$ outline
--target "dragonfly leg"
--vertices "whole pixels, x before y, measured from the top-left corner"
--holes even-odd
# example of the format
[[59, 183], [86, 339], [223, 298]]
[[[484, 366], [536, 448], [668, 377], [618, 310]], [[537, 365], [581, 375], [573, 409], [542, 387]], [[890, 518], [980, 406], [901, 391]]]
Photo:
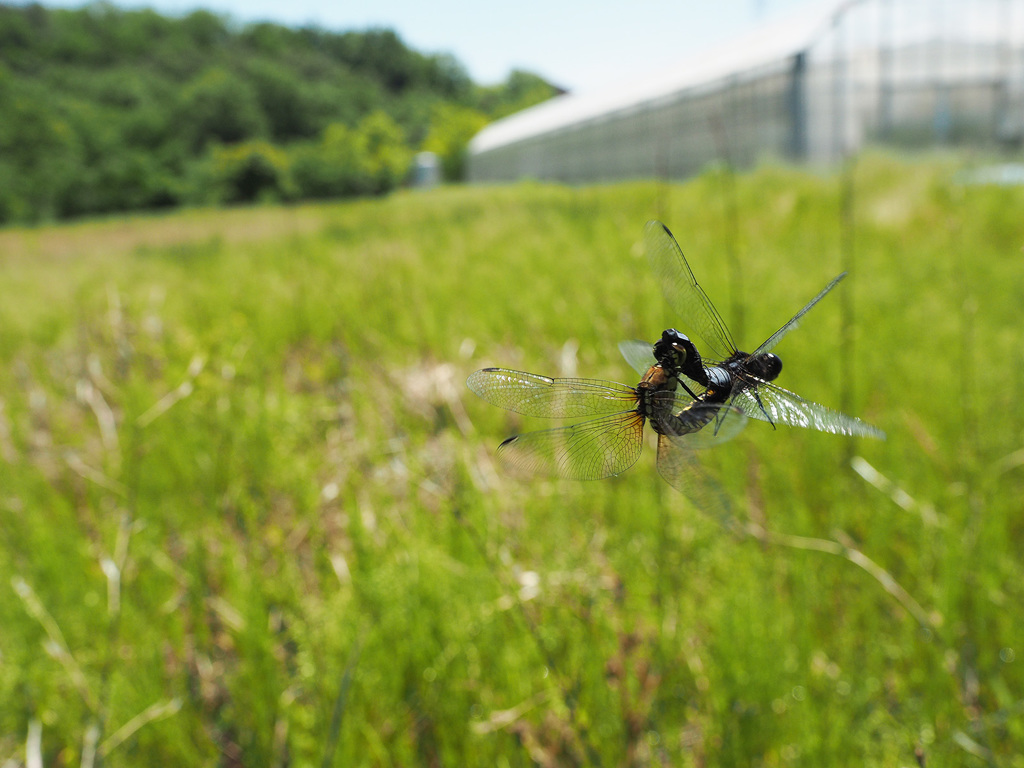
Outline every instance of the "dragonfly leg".
[[775, 423], [770, 416], [766, 410], [764, 406], [758, 393], [756, 387], [752, 391], [755, 398], [759, 407], [764, 415], [769, 424], [775, 429], [776, 427]]
[[720, 430], [725, 419], [729, 412], [726, 408], [721, 408], [715, 417], [714, 435], [717, 437]]
[[695, 400], [697, 399], [697, 395], [680, 379], [677, 379], [679, 384], [686, 392], [689, 396]]

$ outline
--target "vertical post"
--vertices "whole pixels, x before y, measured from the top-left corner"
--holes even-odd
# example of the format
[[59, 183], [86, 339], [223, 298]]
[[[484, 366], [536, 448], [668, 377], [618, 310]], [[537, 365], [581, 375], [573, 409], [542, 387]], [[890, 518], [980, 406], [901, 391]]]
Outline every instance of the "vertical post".
[[879, 58], [878, 93], [879, 126], [878, 133], [880, 139], [885, 142], [891, 138], [893, 122], [894, 73], [895, 45], [893, 37], [893, 18], [894, 10], [892, 0], [882, 0], [879, 12], [879, 39], [878, 54]]
[[791, 70], [789, 87], [786, 99], [786, 105], [789, 121], [789, 139], [787, 153], [791, 160], [798, 162], [806, 160], [807, 156], [807, 124], [806, 91], [807, 51], [800, 51], [794, 56]]
[[832, 79], [832, 110], [833, 124], [832, 161], [840, 161], [844, 159], [847, 151], [846, 132], [846, 79], [847, 75], [845, 41], [845, 26], [843, 16], [841, 12], [833, 18], [834, 49], [833, 56]]
[[[653, 152], [654, 174], [657, 187], [657, 197], [656, 202], [657, 218], [662, 221], [668, 221], [668, 215], [671, 177], [671, 150], [668, 130], [661, 130], [658, 126], [657, 107], [647, 107], [644, 112], [647, 122], [647, 127]], [[663, 104], [661, 121], [665, 121], [667, 117], [667, 108]]]
[[[855, 307], [852, 286], [846, 286], [845, 290], [840, 291], [840, 400], [840, 411], [844, 413], [853, 412], [853, 383], [855, 369], [854, 348]], [[839, 216], [840, 220], [840, 254], [841, 270], [854, 274], [856, 257], [855, 244], [855, 179], [856, 157], [850, 153], [844, 160], [841, 177]], [[847, 443], [848, 447], [847, 463], [853, 457], [853, 441]]]
[[731, 163], [727, 159], [723, 165], [722, 176], [723, 204], [725, 217], [726, 251], [730, 274], [730, 293], [732, 308], [730, 314], [731, 325], [736, 338], [744, 338], [743, 277], [738, 251], [739, 221], [735, 171]]
[[[724, 236], [726, 257], [729, 268], [731, 304], [730, 321], [733, 332], [738, 338], [743, 338], [744, 315], [742, 297], [742, 270], [739, 262], [738, 245], [738, 235], [739, 219], [732, 144], [728, 126], [736, 124], [734, 120], [727, 125], [727, 120], [720, 114], [708, 117], [709, 128], [715, 141], [721, 164], [721, 187], [725, 229]], [[737, 84], [734, 77], [729, 86], [729, 90], [724, 98], [730, 101]]]
[[[853, 272], [855, 259], [854, 182], [855, 160], [846, 137], [846, 103], [847, 77], [846, 20], [841, 12], [832, 20], [835, 43], [833, 66], [833, 157], [842, 163], [839, 196], [839, 245], [841, 269], [848, 272]], [[840, 293], [840, 411], [850, 413], [853, 397], [854, 349], [853, 331], [855, 320], [852, 290], [847, 289]], [[846, 456], [847, 463], [853, 458], [854, 444], [849, 441]]]
[[935, 91], [935, 105], [933, 117], [933, 140], [939, 144], [949, 144], [953, 137], [952, 96], [952, 85], [949, 78], [947, 62], [949, 58], [948, 9], [946, 2], [935, 4], [931, 18], [935, 36], [929, 48], [931, 54], [929, 60], [929, 79]]
[[1001, 14], [1000, 25], [1003, 31], [1003, 38], [1000, 47], [996, 78], [997, 82], [997, 91], [995, 103], [994, 128], [993, 132], [996, 142], [1008, 137], [1004, 132], [1010, 125], [1012, 93], [1013, 27], [1013, 17], [1012, 0], [1004, 0], [1001, 4]]

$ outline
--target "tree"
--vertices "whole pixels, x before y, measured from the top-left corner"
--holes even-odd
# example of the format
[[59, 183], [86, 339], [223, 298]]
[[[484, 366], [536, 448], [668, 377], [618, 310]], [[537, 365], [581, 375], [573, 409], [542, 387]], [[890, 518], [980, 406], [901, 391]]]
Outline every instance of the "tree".
[[289, 160], [286, 153], [265, 141], [254, 140], [230, 146], [212, 146], [210, 152], [208, 171], [212, 192], [217, 202], [238, 203], [289, 199], [294, 196], [295, 187], [291, 177]]
[[179, 118], [185, 133], [194, 149], [201, 149], [210, 142], [233, 143], [264, 135], [266, 128], [266, 119], [260, 108], [255, 89], [249, 82], [220, 67], [211, 67], [203, 72], [182, 90]]
[[429, 131], [423, 143], [424, 150], [433, 152], [439, 156], [444, 178], [449, 181], [457, 181], [464, 178], [468, 143], [488, 122], [486, 115], [475, 109], [449, 104], [438, 104], [434, 110]]
[[0, 151], [3, 174], [3, 201], [0, 220], [33, 220], [53, 218], [63, 214], [67, 192], [73, 187], [81, 162], [81, 147], [73, 127], [58, 114], [47, 91], [29, 84], [18, 82], [0, 65]]
[[534, 74], [514, 69], [504, 83], [495, 87], [481, 89], [479, 100], [479, 107], [494, 119], [505, 116], [529, 107], [551, 98], [564, 92]]
[[392, 118], [382, 111], [377, 111], [364, 118], [358, 127], [357, 136], [359, 147], [371, 185], [370, 192], [381, 193], [395, 188], [404, 180], [410, 169], [413, 153], [406, 143], [400, 127]]
[[441, 154], [447, 179], [460, 178], [466, 143], [485, 121], [548, 97], [555, 90], [536, 77], [519, 71], [495, 89], [475, 86], [460, 63], [449, 54], [424, 54], [410, 49], [393, 31], [384, 29], [338, 33], [313, 27], [295, 29], [268, 23], [242, 25], [208, 11], [195, 11], [182, 18], [165, 17], [150, 9], [126, 10], [102, 0], [77, 9], [49, 9], [39, 4], [5, 5], [0, 4], [0, 221], [33, 220], [207, 201], [384, 193], [405, 181], [415, 148], [427, 147]]

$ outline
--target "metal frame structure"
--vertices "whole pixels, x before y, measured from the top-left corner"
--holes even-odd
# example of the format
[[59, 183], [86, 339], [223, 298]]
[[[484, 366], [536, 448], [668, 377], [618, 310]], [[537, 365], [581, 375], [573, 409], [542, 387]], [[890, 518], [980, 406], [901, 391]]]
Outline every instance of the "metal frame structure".
[[1024, 0], [841, 0], [762, 29], [719, 50], [625, 88], [601, 93], [561, 96], [487, 126], [469, 145], [469, 181], [484, 182], [531, 178], [577, 183], [633, 178], [685, 178], [715, 160], [742, 167], [768, 156], [821, 164], [835, 163], [869, 143], [912, 147], [960, 144], [989, 147], [1020, 147], [1024, 141]]

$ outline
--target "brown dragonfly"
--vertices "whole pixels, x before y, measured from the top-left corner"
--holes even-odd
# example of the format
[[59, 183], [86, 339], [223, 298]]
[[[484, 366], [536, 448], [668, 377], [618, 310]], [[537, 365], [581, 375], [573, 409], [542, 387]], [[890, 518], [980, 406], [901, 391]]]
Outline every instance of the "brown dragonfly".
[[[529, 474], [540, 474], [580, 480], [592, 480], [618, 475], [633, 465], [642, 453], [644, 423], [649, 422], [658, 436], [657, 467], [668, 484], [692, 496], [691, 476], [701, 471], [692, 451], [729, 440], [743, 428], [748, 417], [741, 410], [708, 397], [698, 402], [683, 381], [687, 370], [692, 376], [696, 350], [684, 335], [665, 330], [661, 340], [648, 349], [653, 359], [636, 387], [609, 381], [575, 378], [555, 378], [500, 368], [486, 368], [472, 373], [466, 382], [470, 390], [491, 404], [527, 416], [565, 419], [594, 417], [576, 424], [516, 435], [505, 440], [498, 448], [499, 457], [506, 463]], [[690, 397], [679, 394], [680, 386]]]

